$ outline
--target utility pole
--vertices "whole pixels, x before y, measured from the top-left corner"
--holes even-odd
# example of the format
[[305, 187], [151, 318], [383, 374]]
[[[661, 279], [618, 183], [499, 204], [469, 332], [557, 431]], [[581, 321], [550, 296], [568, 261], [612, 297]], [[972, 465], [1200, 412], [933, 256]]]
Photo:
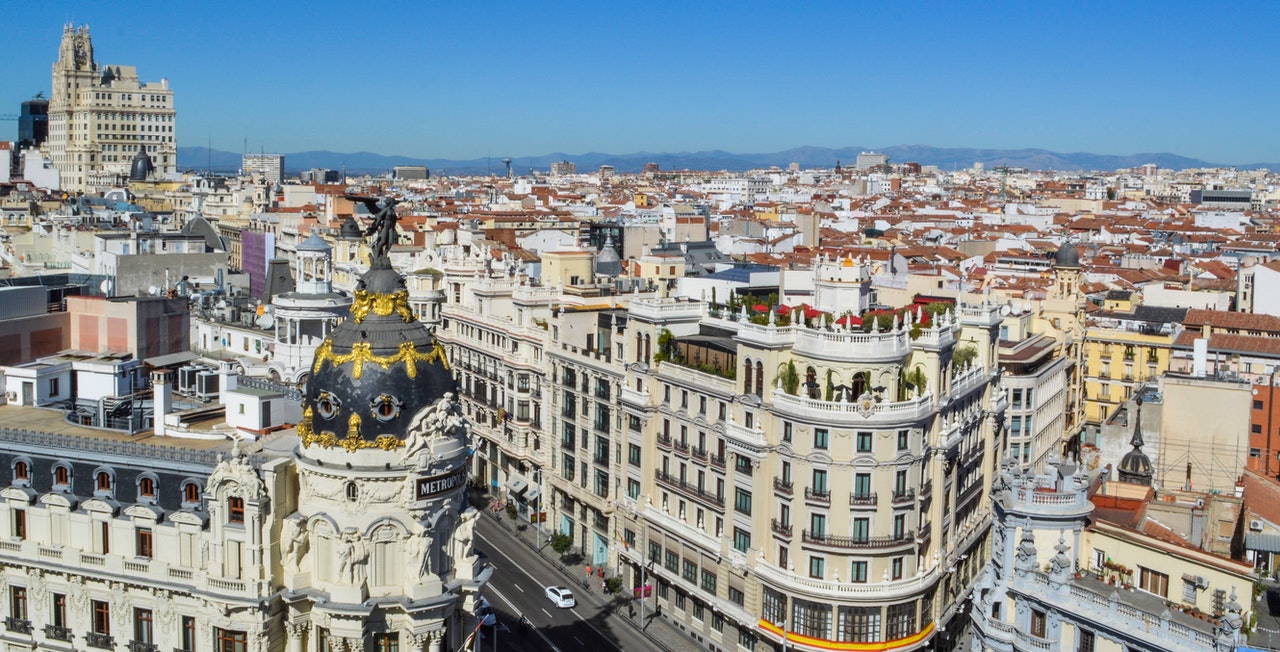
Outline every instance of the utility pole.
[[641, 556], [641, 585], [639, 590], [640, 600], [640, 627], [644, 629], [644, 618], [646, 594], [647, 582], [648, 549], [647, 544], [647, 527], [642, 523], [643, 532]]

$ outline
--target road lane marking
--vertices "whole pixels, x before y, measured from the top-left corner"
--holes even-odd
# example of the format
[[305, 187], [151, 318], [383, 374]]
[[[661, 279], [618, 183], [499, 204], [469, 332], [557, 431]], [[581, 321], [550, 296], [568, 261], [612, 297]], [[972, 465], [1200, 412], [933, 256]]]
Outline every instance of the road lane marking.
[[575, 635], [574, 638], [579, 644], [584, 646], [584, 648], [586, 644], [580, 638]]
[[[541, 582], [536, 578], [525, 568], [517, 563], [507, 554], [491, 544], [489, 550], [494, 553], [503, 557], [510, 563], [513, 568], [517, 569], [537, 585], [542, 586]], [[571, 610], [580, 620], [584, 624], [594, 631], [603, 641], [610, 641], [610, 639], [593, 624], [588, 620], [584, 618], [575, 610]], [[548, 638], [539, 631], [535, 629], [543, 639], [554, 649], [559, 652], [550, 642]], [[614, 645], [614, 649], [621, 650], [620, 646]], [[541, 609], [546, 613], [546, 609]], [[508, 601], [508, 605], [512, 604]], [[514, 605], [511, 606], [514, 610]]]
[[[484, 588], [491, 592], [508, 605], [508, 607], [518, 615], [523, 615], [523, 612], [517, 607], [493, 585], [489, 584]], [[534, 626], [532, 629], [553, 652], [561, 652], [559, 648], [541, 631]], [[542, 609], [543, 613], [547, 613], [545, 609]]]
[[512, 586], [521, 592], [525, 592], [523, 588], [521, 588], [518, 584], [514, 583], [513, 582]]
[[552, 618], [552, 614], [551, 614], [545, 609], [541, 609], [543, 613], [547, 615], [549, 617], [547, 618]]

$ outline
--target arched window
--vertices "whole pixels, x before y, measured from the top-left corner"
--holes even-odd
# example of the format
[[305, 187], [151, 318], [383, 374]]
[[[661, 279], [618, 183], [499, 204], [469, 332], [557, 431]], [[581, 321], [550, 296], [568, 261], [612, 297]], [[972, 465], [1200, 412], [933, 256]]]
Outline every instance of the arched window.
[[150, 477], [143, 477], [139, 479], [138, 488], [138, 492], [141, 497], [148, 498], [155, 498], [155, 480]]
[[112, 478], [110, 473], [104, 470], [99, 470], [95, 476], [95, 486], [97, 491], [102, 492], [108, 492], [112, 490]]
[[753, 366], [750, 359], [745, 359], [744, 364], [744, 393], [749, 394], [754, 393], [753, 384], [753, 374], [752, 376]]
[[852, 401], [866, 392], [868, 388], [867, 377], [867, 372], [859, 372], [854, 375], [851, 384], [851, 395], [850, 400]]
[[65, 465], [60, 464], [54, 468], [54, 485], [60, 487], [66, 487], [70, 485], [70, 469]]
[[13, 469], [13, 479], [19, 481], [24, 481], [29, 479], [29, 468], [27, 462], [19, 460], [20, 461], [15, 462]]
[[200, 503], [200, 488], [198, 484], [194, 482], [187, 482], [183, 487], [183, 499], [185, 503], [192, 504]]
[[758, 359], [755, 364], [755, 369], [756, 381], [755, 385], [756, 389], [756, 395], [762, 397], [764, 386], [763, 363]]

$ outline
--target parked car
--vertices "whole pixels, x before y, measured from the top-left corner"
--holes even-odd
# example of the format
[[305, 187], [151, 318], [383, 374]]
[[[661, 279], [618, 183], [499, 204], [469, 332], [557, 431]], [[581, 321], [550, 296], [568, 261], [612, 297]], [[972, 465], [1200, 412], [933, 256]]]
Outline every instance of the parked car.
[[558, 608], [571, 608], [576, 606], [576, 600], [573, 594], [568, 588], [561, 586], [552, 586], [546, 588], [546, 595]]

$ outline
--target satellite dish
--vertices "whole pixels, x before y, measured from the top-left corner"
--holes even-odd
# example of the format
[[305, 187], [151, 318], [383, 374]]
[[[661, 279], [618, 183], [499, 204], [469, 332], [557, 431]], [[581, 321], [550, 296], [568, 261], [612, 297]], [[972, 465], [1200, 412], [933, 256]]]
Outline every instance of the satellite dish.
[[1011, 313], [1011, 307], [1007, 304], [1001, 306], [1000, 311], [1001, 316], [1009, 316]]
[[1023, 313], [1024, 312], [1028, 312], [1028, 313], [1032, 310], [1032, 306], [1030, 302], [1024, 302], [1022, 306]]
[[112, 279], [108, 278], [103, 280], [100, 284], [99, 288], [101, 292], [105, 295], [111, 295], [113, 288], [113, 284]]

